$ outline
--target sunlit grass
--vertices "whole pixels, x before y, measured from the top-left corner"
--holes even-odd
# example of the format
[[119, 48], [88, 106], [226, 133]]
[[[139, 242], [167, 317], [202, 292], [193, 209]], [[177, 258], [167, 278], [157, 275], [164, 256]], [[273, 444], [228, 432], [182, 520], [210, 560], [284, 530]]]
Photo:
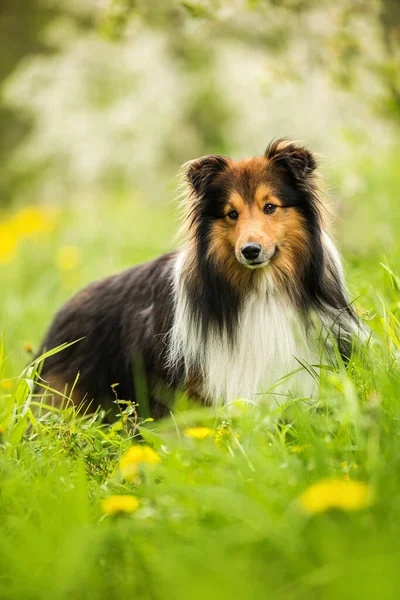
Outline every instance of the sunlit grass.
[[[320, 401], [312, 404], [282, 402], [282, 408], [272, 414], [267, 407], [256, 408], [242, 400], [230, 408], [177, 410], [164, 422], [139, 421], [129, 405], [122, 405], [121, 417], [112, 425], [104, 424], [102, 413], [81, 416], [73, 408], [55, 409], [32, 394], [31, 380], [41, 361], [28, 365], [13, 387], [0, 386], [1, 512], [0, 564], [6, 576], [0, 579], [0, 598], [102, 598], [112, 590], [112, 597], [167, 598], [201, 597], [226, 598], [238, 593], [251, 597], [295, 598], [324, 597], [373, 598], [383, 587], [389, 599], [396, 583], [394, 561], [399, 555], [400, 475], [398, 383], [391, 341], [381, 337], [367, 355], [359, 354], [344, 373], [331, 374], [324, 382]], [[3, 376], [7, 361], [3, 342], [1, 349]]]
[[[381, 255], [345, 253], [348, 280], [362, 310], [362, 317], [372, 334], [368, 343], [356, 352], [347, 368], [322, 370], [320, 398], [316, 401], [281, 397], [275, 407], [255, 406], [242, 399], [217, 411], [200, 407], [188, 409], [183, 399], [165, 421], [139, 420], [134, 406], [121, 402], [118, 420], [108, 425], [101, 410], [94, 415], [78, 413], [65, 396], [62, 409], [53, 406], [50, 395], [35, 396], [32, 383], [42, 360], [32, 361], [33, 352], [54, 311], [81, 285], [173, 248], [175, 225], [173, 205], [146, 207], [136, 199], [118, 198], [84, 201], [58, 211], [50, 227], [19, 229], [18, 242], [0, 267], [2, 290], [0, 297], [1, 324], [7, 331], [0, 344], [0, 598], [17, 600], [133, 598], [166, 600], [256, 598], [320, 600], [398, 598], [400, 545], [400, 367], [400, 274], [399, 247], [383, 248]], [[18, 208], [2, 219], [2, 225], [18, 221]], [[392, 189], [392, 204], [397, 204], [397, 190]], [[42, 381], [42, 392], [52, 392]]]

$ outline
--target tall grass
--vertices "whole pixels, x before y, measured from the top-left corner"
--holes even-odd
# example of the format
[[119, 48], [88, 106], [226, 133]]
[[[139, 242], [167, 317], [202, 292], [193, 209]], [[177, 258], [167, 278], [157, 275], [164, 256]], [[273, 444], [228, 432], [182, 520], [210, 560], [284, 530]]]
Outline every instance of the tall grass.
[[[276, 600], [303, 599], [395, 599], [399, 598], [400, 522], [400, 367], [400, 293], [398, 245], [374, 254], [353, 254], [347, 276], [352, 284], [361, 282], [357, 304], [363, 308], [363, 317], [372, 333], [370, 342], [356, 352], [347, 367], [322, 371], [319, 400], [282, 398], [278, 408], [256, 407], [243, 401], [216, 411], [177, 404], [169, 418], [159, 422], [138, 420], [133, 405], [120, 403], [120, 416], [114, 424], [105, 423], [103, 413], [81, 415], [67, 401], [61, 410], [33, 393], [32, 381], [41, 361], [32, 362], [29, 344], [35, 344], [55, 307], [85, 281], [162, 251], [172, 239], [173, 215], [115, 199], [113, 205], [101, 206], [90, 221], [88, 207], [60, 213], [53, 229], [36, 240], [22, 240], [13, 260], [2, 267], [3, 294], [0, 304], [7, 333], [0, 346], [0, 598], [5, 600], [82, 599], [192, 599], [270, 598]], [[140, 504], [113, 514], [103, 500], [117, 496], [134, 496]], [[153, 454], [134, 455], [132, 476], [125, 474], [124, 467], [130, 447], [152, 447]], [[78, 247], [79, 255], [67, 251], [57, 259], [59, 247]], [[397, 190], [387, 185], [393, 208], [397, 201]], [[375, 199], [366, 192], [363, 200], [371, 205]]]

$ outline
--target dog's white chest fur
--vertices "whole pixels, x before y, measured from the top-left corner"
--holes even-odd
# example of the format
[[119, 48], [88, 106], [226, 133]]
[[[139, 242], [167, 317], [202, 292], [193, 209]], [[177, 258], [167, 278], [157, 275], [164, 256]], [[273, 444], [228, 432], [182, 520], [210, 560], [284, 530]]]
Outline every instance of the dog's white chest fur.
[[222, 335], [217, 331], [211, 331], [206, 340], [203, 339], [198, 325], [195, 321], [186, 296], [178, 281], [175, 282], [180, 288], [175, 297], [175, 318], [170, 339], [170, 354], [171, 362], [183, 357], [186, 373], [190, 372], [192, 366], [200, 367], [203, 383], [202, 395], [211, 403], [228, 403], [240, 397], [255, 401], [268, 400], [268, 391], [280, 379], [300, 368], [300, 371], [274, 388], [274, 392], [282, 394], [291, 393], [303, 396], [310, 396], [315, 389], [315, 381], [306, 369], [302, 369], [299, 361], [314, 364], [318, 362], [317, 343], [306, 336], [305, 327], [298, 313], [286, 301], [273, 294], [266, 295], [267, 281], [265, 290], [247, 298], [238, 316], [235, 342], [231, 344], [226, 334]]

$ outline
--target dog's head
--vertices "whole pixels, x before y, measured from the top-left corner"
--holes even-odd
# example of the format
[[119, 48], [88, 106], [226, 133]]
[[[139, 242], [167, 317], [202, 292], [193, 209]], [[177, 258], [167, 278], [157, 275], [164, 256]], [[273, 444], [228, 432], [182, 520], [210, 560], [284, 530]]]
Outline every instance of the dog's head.
[[196, 242], [199, 258], [212, 261], [237, 274], [244, 271], [270, 269], [277, 277], [294, 278], [309, 260], [313, 238], [320, 225], [320, 213], [315, 181], [316, 161], [314, 155], [304, 147], [285, 140], [280, 140], [270, 145], [263, 156], [236, 161], [220, 156], [208, 156], [192, 161], [185, 166], [185, 176], [190, 189], [186, 214], [186, 228], [190, 239]]

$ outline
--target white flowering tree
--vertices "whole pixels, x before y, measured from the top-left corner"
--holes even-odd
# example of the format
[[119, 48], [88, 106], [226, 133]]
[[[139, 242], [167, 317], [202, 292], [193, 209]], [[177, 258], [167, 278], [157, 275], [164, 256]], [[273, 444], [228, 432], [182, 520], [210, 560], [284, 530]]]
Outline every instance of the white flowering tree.
[[0, 71], [2, 94], [0, 117], [5, 133], [0, 149], [2, 201], [27, 193], [51, 200], [73, 198], [76, 190], [118, 188], [138, 189], [150, 201], [156, 201], [166, 191], [180, 163], [207, 152], [251, 153], [260, 151], [270, 138], [280, 135], [305, 138], [327, 155], [347, 157], [349, 139], [362, 146], [368, 141], [390, 142], [392, 128], [376, 117], [400, 115], [399, 37], [400, 9], [396, 0], [318, 2], [314, 0], [241, 0], [205, 0], [194, 2], [175, 0], [124, 0], [79, 2], [75, 0], [29, 0], [21, 4], [6, 0], [0, 27], [0, 45], [9, 44], [8, 60], [2, 60]]

